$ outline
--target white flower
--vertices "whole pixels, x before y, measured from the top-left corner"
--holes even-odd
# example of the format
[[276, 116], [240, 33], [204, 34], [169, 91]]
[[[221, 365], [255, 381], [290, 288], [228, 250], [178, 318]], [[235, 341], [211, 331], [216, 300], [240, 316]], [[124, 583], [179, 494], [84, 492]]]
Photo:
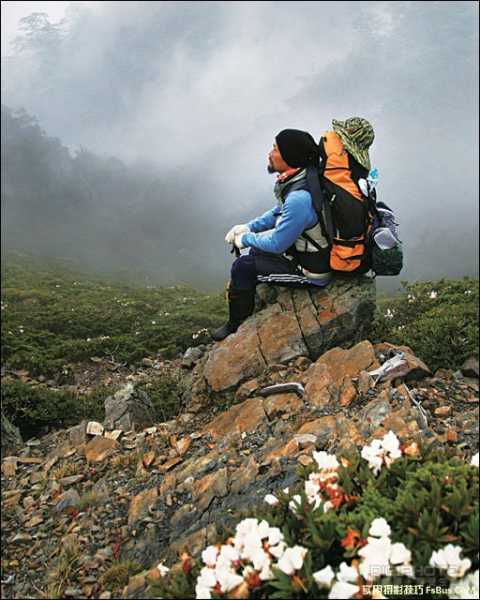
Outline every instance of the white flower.
[[334, 504], [330, 501], [326, 501], [323, 506], [324, 512], [325, 513], [334, 508]]
[[243, 577], [237, 574], [231, 569], [224, 567], [217, 567], [215, 570], [216, 577], [221, 587], [222, 592], [226, 593], [232, 590], [238, 586], [243, 582]]
[[391, 532], [391, 528], [390, 527], [384, 518], [377, 518], [372, 521], [369, 531], [369, 535], [376, 537], [386, 537], [390, 536]]
[[163, 564], [164, 563], [159, 563], [157, 566], [158, 571], [160, 572], [160, 576], [163, 577], [168, 573], [170, 569]]
[[271, 494], [267, 494], [264, 499], [264, 501], [273, 506], [277, 505], [279, 502], [279, 501], [275, 496]]
[[321, 570], [313, 573], [313, 577], [318, 586], [330, 587], [335, 575], [334, 571], [329, 564], [328, 566]]
[[341, 600], [348, 599], [352, 597], [360, 590], [359, 586], [355, 585], [346, 582], [340, 581], [342, 582], [336, 582], [332, 588], [328, 597], [330, 599], [334, 600], [338, 599]]
[[211, 598], [210, 588], [205, 587], [200, 585], [197, 583], [195, 590], [196, 598], [198, 600], [210, 600]]
[[319, 452], [313, 452], [313, 457], [317, 463], [320, 469], [339, 469], [340, 465], [335, 455], [329, 454], [323, 450]]
[[382, 442], [382, 446], [384, 450], [391, 454], [392, 458], [397, 458], [401, 456], [400, 443], [398, 438], [393, 431], [390, 430], [383, 438], [381, 442]]
[[479, 576], [479, 569], [477, 571], [468, 575], [463, 579], [450, 585], [449, 592], [449, 598], [456, 599], [479, 599], [479, 589], [480, 585]]
[[392, 319], [394, 316], [394, 311], [391, 311], [388, 307], [386, 314], [384, 316], [385, 318]]
[[363, 578], [368, 581], [373, 581], [377, 578], [391, 575], [391, 570], [388, 561], [382, 560], [369, 559], [362, 561], [359, 567], [359, 571]]
[[208, 546], [202, 553], [202, 559], [204, 563], [204, 564], [210, 567], [214, 567], [216, 564], [217, 558], [219, 551], [217, 547], [213, 546]]
[[[370, 581], [378, 577], [390, 575], [389, 554], [390, 556], [391, 543], [389, 538], [385, 536], [380, 538], [372, 537], [368, 537], [368, 544], [360, 549], [359, 554], [364, 560], [360, 563], [359, 570], [360, 574], [366, 579]], [[379, 525], [378, 530], [383, 529]], [[376, 521], [382, 521], [380, 519]]]
[[471, 465], [478, 467], [479, 467], [479, 453], [477, 452], [472, 458], [470, 464]]
[[385, 463], [389, 467], [396, 459], [401, 457], [402, 454], [399, 441], [396, 435], [390, 430], [383, 438], [382, 440], [377, 439], [373, 440], [371, 444], [362, 448], [361, 455], [369, 464], [375, 475], [377, 475], [381, 469], [382, 464]]
[[288, 575], [293, 575], [295, 571], [301, 569], [303, 564], [304, 558], [307, 552], [307, 549], [300, 546], [296, 546], [292, 548], [287, 548], [281, 558], [278, 562], [278, 568]]
[[396, 543], [391, 546], [389, 561], [394, 565], [407, 564], [411, 562], [411, 551], [407, 549], [403, 543]]
[[283, 539], [283, 535], [279, 529], [275, 527], [271, 527], [269, 531], [268, 538], [268, 542], [269, 546], [275, 546], [280, 543]]
[[343, 561], [340, 565], [340, 569], [337, 575], [337, 580], [344, 582], [356, 582], [357, 578], [358, 578], [358, 574], [357, 570], [353, 567], [349, 566]]
[[228, 545], [222, 545], [218, 556], [217, 563], [218, 565], [219, 560], [226, 561], [230, 564], [232, 562], [238, 561], [240, 558], [238, 550], [232, 546], [227, 544]]
[[298, 514], [298, 512], [301, 506], [302, 502], [301, 496], [299, 495], [294, 495], [292, 499], [289, 503], [289, 507], [291, 511], [295, 514]]
[[432, 290], [429, 296], [430, 299], [436, 299], [438, 294], [437, 293], [437, 292], [433, 290], [433, 292]]
[[250, 559], [253, 564], [255, 570], [259, 571], [263, 569], [265, 565], [269, 566], [271, 561], [270, 557], [268, 555], [262, 548], [258, 548], [251, 556]]
[[469, 558], [460, 559], [460, 554], [462, 550], [461, 546], [456, 546], [449, 544], [443, 549], [437, 552], [433, 552], [429, 564], [432, 566], [442, 570], [445, 570], [450, 578], [461, 578], [464, 574], [471, 566], [471, 562]]
[[274, 576], [269, 563], [266, 562], [263, 567], [261, 571], [259, 573], [259, 578], [263, 581], [273, 579]]
[[[204, 567], [200, 572], [196, 585], [196, 594], [197, 598], [210, 598], [210, 591], [217, 584], [217, 580], [216, 575], [214, 570], [208, 567]], [[198, 591], [201, 590], [201, 592]]]
[[278, 559], [284, 554], [286, 546], [285, 542], [281, 541], [278, 545], [273, 546], [269, 548], [269, 551], [271, 555]]
[[270, 528], [269, 523], [265, 520], [263, 520], [259, 523], [258, 528], [258, 533], [261, 539], [267, 538], [269, 536]]

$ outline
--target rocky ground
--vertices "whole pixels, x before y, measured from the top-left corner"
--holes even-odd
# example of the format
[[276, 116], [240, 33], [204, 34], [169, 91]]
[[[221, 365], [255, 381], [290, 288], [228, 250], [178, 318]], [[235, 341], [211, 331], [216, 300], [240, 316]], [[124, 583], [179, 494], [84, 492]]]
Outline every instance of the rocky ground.
[[[162, 560], [172, 565], [184, 549], [194, 554], [213, 541], [268, 494], [300, 481], [297, 468], [311, 463], [313, 450], [340, 452], [363, 445], [393, 429], [404, 445], [412, 442], [454, 445], [468, 458], [478, 450], [478, 361], [473, 360], [460, 371], [439, 370], [435, 374], [407, 348], [384, 343], [373, 345], [362, 337], [364, 318], [371, 310], [368, 287], [335, 287], [327, 293], [283, 292], [264, 299], [258, 313], [225, 341], [190, 350], [183, 359], [169, 362], [146, 357], [142, 368], [132, 371], [123, 366], [98, 362], [85, 368], [74, 385], [114, 384], [120, 390], [105, 401], [105, 422], [88, 422], [32, 440], [2, 460], [2, 597], [9, 598], [149, 598], [149, 581], [160, 576], [155, 566]], [[186, 389], [180, 414], [170, 421], [154, 423], [147, 393], [138, 391], [134, 384], [180, 370]], [[395, 356], [402, 357], [400, 367], [379, 378], [374, 373]], [[264, 390], [269, 386], [296, 383], [291, 389]]]
[[[463, 450], [467, 458], [478, 448], [478, 371], [454, 372], [443, 370], [432, 375], [421, 361], [412, 357], [408, 375], [378, 384], [368, 373], [380, 365], [395, 348], [386, 344], [373, 346], [366, 340], [349, 349], [333, 348], [314, 362], [305, 357], [269, 367], [260, 377], [248, 380], [236, 389], [236, 403], [225, 410], [210, 406], [209, 411], [185, 412], [169, 422], [153, 424], [139, 431], [104, 431], [102, 424], [84, 424], [31, 441], [15, 456], [7, 457], [2, 462], [2, 598], [68, 597], [83, 598], [142, 597], [149, 580], [144, 575], [161, 560], [173, 561], [184, 547], [193, 553], [215, 538], [221, 527], [228, 526], [237, 510], [262, 501], [265, 494], [295, 483], [297, 464], [309, 464], [313, 449], [340, 450], [354, 444], [360, 447], [392, 428], [403, 442], [415, 440], [454, 445]], [[265, 386], [287, 382], [302, 382], [306, 393], [281, 393], [265, 396], [259, 394]]]

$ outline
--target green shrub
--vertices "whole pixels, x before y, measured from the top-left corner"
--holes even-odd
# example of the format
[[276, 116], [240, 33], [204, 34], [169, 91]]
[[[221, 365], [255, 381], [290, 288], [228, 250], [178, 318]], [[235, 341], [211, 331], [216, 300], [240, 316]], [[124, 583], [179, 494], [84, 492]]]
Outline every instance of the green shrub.
[[152, 402], [157, 417], [159, 421], [165, 421], [169, 420], [178, 414], [181, 406], [183, 393], [185, 392], [185, 386], [182, 381], [181, 374], [172, 372], [173, 373], [164, 373], [160, 376], [156, 377], [153, 381], [137, 384], [137, 389], [145, 391]]
[[221, 294], [206, 295], [187, 286], [141, 288], [103, 280], [57, 267], [47, 267], [16, 258], [7, 262], [2, 268], [2, 363], [6, 368], [27, 369], [33, 375], [55, 376], [65, 363], [80, 362], [96, 357], [112, 358], [118, 362], [139, 365], [143, 357], [160, 354], [167, 359], [173, 358], [192, 345], [192, 335], [200, 329], [218, 327], [223, 321], [227, 312], [227, 305]]
[[61, 390], [53, 390], [45, 386], [34, 386], [18, 381], [1, 383], [1, 391], [2, 411], [20, 430], [23, 437], [27, 438], [38, 434], [45, 428], [61, 428], [73, 425], [84, 419], [102, 421], [104, 417], [104, 400], [112, 391], [105, 387], [97, 388], [88, 394], [83, 395]]
[[[402, 594], [412, 597], [422, 595], [434, 598], [447, 598], [447, 593], [433, 589], [439, 585], [447, 588], [461, 580], [465, 585], [479, 566], [478, 467], [470, 464], [453, 449], [422, 448], [419, 441], [415, 452], [403, 453], [399, 450], [392, 463], [385, 463], [377, 473], [357, 450], [341, 457], [336, 467], [328, 469], [325, 464], [335, 459], [325, 453], [315, 454], [318, 464], [298, 470], [303, 480], [299, 488], [276, 493], [276, 504], [260, 507], [250, 520], [243, 520], [231, 534], [235, 541], [222, 539], [200, 557], [183, 557], [182, 569], [173, 569], [152, 589], [156, 597], [171, 598], [222, 597], [253, 598], [345, 598], [361, 593], [358, 597], [369, 597], [367, 586], [382, 586], [384, 597], [395, 597], [400, 593], [387, 586], [420, 586], [421, 592]], [[434, 552], [443, 551], [448, 545], [456, 547], [465, 563], [457, 573], [453, 567], [447, 572], [431, 563]], [[318, 578], [331, 568], [329, 584], [322, 585]], [[217, 578], [217, 585], [205, 591], [205, 580]], [[342, 581], [346, 566], [350, 568], [349, 588]], [[218, 553], [232, 553], [222, 568]], [[203, 595], [198, 596], [195, 587], [204, 581]], [[235, 556], [234, 547], [241, 548], [244, 554]], [[227, 593], [228, 578], [232, 586]], [[296, 563], [289, 561], [296, 554]]]
[[458, 369], [469, 356], [478, 355], [479, 347], [478, 314], [479, 285], [477, 279], [465, 278], [461, 280], [442, 280], [435, 282], [409, 283], [403, 282], [404, 291], [396, 298], [378, 300], [373, 341], [380, 342], [386, 341], [396, 344], [409, 346], [433, 371], [439, 368]]

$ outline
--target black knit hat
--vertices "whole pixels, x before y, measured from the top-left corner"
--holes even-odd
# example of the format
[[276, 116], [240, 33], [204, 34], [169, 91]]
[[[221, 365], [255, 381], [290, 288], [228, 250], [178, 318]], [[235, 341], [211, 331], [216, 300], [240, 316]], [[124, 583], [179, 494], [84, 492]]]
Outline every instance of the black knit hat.
[[312, 136], [307, 132], [294, 129], [283, 129], [276, 137], [276, 143], [284, 161], [291, 167], [307, 167], [305, 166], [317, 163], [319, 155], [319, 149]]

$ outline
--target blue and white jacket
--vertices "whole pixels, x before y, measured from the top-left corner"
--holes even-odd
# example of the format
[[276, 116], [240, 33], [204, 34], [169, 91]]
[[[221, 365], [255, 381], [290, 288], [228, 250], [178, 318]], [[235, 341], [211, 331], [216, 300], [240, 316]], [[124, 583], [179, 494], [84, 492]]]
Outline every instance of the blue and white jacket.
[[[283, 183], [279, 180], [275, 187], [275, 194], [277, 198], [277, 205], [259, 217], [247, 223], [251, 232], [242, 235], [241, 242], [244, 247], [253, 247], [265, 252], [276, 254], [283, 254], [294, 245], [297, 260], [299, 260], [304, 275], [319, 285], [325, 285], [325, 272], [330, 269], [323, 268], [321, 274], [317, 272], [310, 266], [312, 257], [318, 254], [318, 248], [312, 244], [301, 234], [305, 233], [327, 252], [328, 243], [323, 234], [319, 224], [317, 215], [313, 207], [311, 194], [305, 189], [294, 189], [302, 186], [305, 182], [305, 169]], [[291, 192], [287, 190], [293, 188]]]

